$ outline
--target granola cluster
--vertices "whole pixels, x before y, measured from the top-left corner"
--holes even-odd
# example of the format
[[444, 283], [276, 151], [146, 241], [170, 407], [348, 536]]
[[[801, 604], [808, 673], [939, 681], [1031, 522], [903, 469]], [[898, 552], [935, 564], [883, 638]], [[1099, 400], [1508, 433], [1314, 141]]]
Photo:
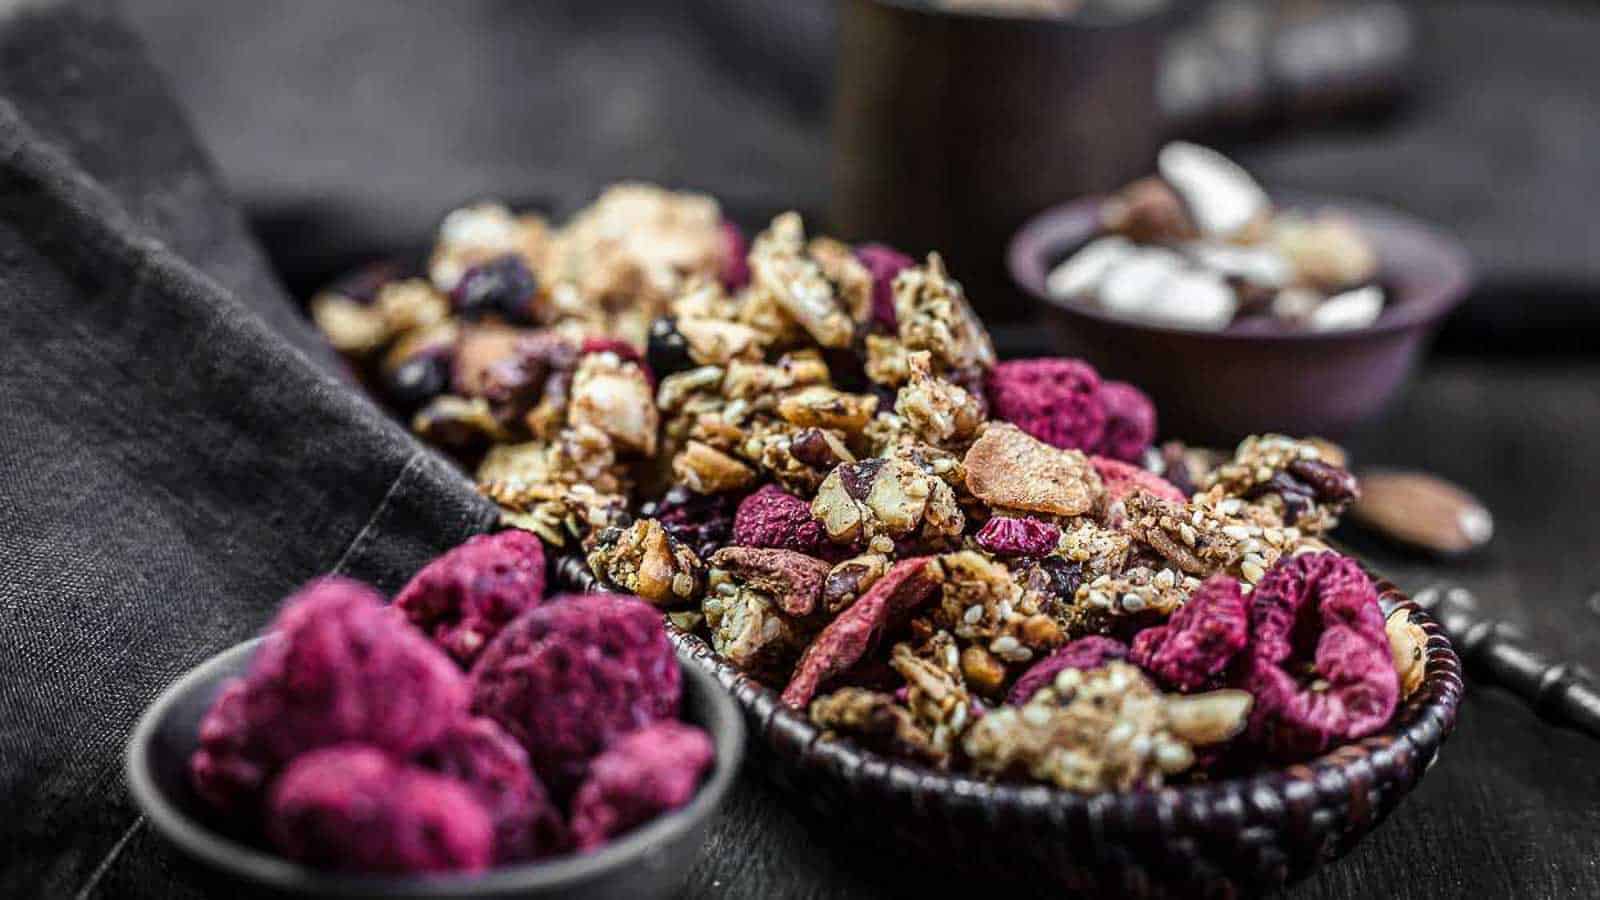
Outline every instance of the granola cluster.
[[1147, 397], [1075, 360], [998, 361], [986, 332], [937, 253], [919, 261], [877, 245], [858, 248], [806, 233], [800, 217], [787, 212], [754, 237], [735, 278], [689, 272], [661, 299], [640, 353], [619, 342], [567, 342], [560, 324], [504, 335], [505, 323], [462, 322], [468, 356], [455, 356], [448, 402], [490, 438], [476, 465], [481, 489], [505, 508], [507, 523], [534, 530], [550, 547], [560, 579], [581, 570], [594, 584], [639, 595], [834, 737], [932, 766], [1038, 780], [1081, 791], [1145, 789], [1268, 753], [1279, 757], [1372, 733], [1393, 709], [1372, 701], [1344, 720], [1319, 705], [1326, 686], [1380, 700], [1421, 678], [1417, 631], [1395, 623], [1380, 654], [1375, 599], [1348, 567], [1336, 567], [1340, 614], [1360, 618], [1360, 651], [1337, 656], [1361, 671], [1318, 674], [1336, 658], [1303, 650], [1341, 622], [1309, 613], [1291, 648], [1260, 644], [1289, 610], [1315, 609], [1303, 581], [1324, 571], [1322, 539], [1357, 491], [1336, 447], [1272, 435], [1248, 438], [1230, 454], [1154, 443], [1157, 419]]

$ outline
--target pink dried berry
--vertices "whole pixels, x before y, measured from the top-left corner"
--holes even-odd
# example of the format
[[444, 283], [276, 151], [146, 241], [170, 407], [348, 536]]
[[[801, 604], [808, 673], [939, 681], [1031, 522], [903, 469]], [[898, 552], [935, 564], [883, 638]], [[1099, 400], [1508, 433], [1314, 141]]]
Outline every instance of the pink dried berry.
[[272, 787], [265, 829], [270, 840], [285, 856], [318, 868], [367, 873], [400, 874], [447, 871], [476, 871], [486, 869], [493, 860], [494, 836], [490, 818], [468, 787], [456, 781], [400, 761], [376, 747], [344, 743], [297, 757]]
[[656, 721], [676, 716], [680, 697], [680, 672], [659, 611], [635, 597], [611, 594], [563, 595], [531, 610], [506, 626], [480, 657], [471, 674], [473, 712], [493, 719], [524, 746], [536, 771], [558, 798], [566, 798], [583, 778], [590, 760], [619, 736]]
[[1157, 422], [1154, 404], [1140, 389], [1128, 383], [1116, 381], [1102, 382], [1099, 394], [1106, 421], [1104, 434], [1098, 446], [1098, 452], [1102, 455], [1129, 462], [1138, 462], [1155, 439]]
[[731, 292], [738, 291], [748, 285], [751, 275], [747, 259], [749, 250], [748, 243], [741, 228], [735, 223], [725, 219], [720, 226], [723, 242], [723, 254], [720, 278], [725, 289]]
[[709, 769], [714, 758], [713, 742], [702, 729], [676, 721], [663, 721], [624, 736], [593, 761], [587, 780], [579, 787], [572, 801], [571, 831], [575, 848], [586, 852], [604, 845], [608, 840], [662, 814], [687, 804], [694, 796], [702, 776]]
[[1241, 685], [1256, 697], [1248, 728], [1249, 738], [1278, 759], [1299, 759], [1326, 751], [1336, 744], [1363, 738], [1387, 724], [1399, 700], [1399, 686], [1374, 585], [1356, 562], [1335, 552], [1306, 554], [1280, 560], [1257, 585], [1250, 598], [1251, 647]]
[[1124, 501], [1132, 494], [1141, 491], [1172, 502], [1183, 503], [1188, 499], [1177, 487], [1160, 476], [1134, 465], [1102, 456], [1091, 456], [1090, 461], [1101, 478], [1104, 487], [1099, 506], [1099, 515], [1103, 522], [1113, 528], [1121, 528], [1125, 519]]
[[828, 542], [820, 523], [812, 517], [810, 503], [773, 484], [767, 484], [743, 499], [738, 506], [733, 525], [733, 543], [742, 546], [786, 549], [817, 556]]
[[1129, 652], [1127, 645], [1113, 638], [1101, 636], [1087, 636], [1068, 643], [1031, 667], [1019, 678], [1007, 696], [1007, 702], [1012, 705], [1023, 705], [1039, 690], [1051, 684], [1059, 673], [1067, 669], [1089, 670], [1103, 667], [1109, 662], [1126, 658]]
[[1249, 626], [1246, 605], [1238, 580], [1223, 574], [1207, 580], [1165, 624], [1144, 629], [1133, 640], [1129, 659], [1170, 687], [1187, 692], [1205, 688], [1219, 677], [1249, 641]]
[[873, 243], [860, 246], [854, 250], [857, 258], [873, 277], [872, 320], [893, 334], [897, 328], [897, 319], [894, 306], [893, 291], [893, 281], [901, 271], [914, 266], [914, 261], [908, 256], [886, 245]]
[[393, 604], [464, 666], [470, 666], [480, 652], [508, 621], [542, 601], [546, 583], [546, 562], [542, 542], [533, 533], [514, 529], [491, 535], [478, 535], [427, 564], [398, 594]]
[[1105, 433], [1106, 414], [1099, 397], [1100, 378], [1092, 367], [1078, 360], [1053, 358], [1010, 361], [998, 364], [989, 373], [985, 387], [992, 415], [1015, 425], [1036, 438], [1059, 448], [1091, 451], [1100, 446]]
[[1061, 535], [1060, 528], [1055, 524], [1027, 517], [1015, 517], [995, 516], [985, 523], [975, 536], [976, 544], [995, 555], [1006, 556], [1037, 557], [1046, 555], [1055, 550]]
[[561, 815], [531, 767], [526, 751], [492, 720], [480, 716], [460, 719], [436, 742], [417, 757], [417, 764], [458, 781], [470, 788], [489, 815], [495, 834], [495, 861], [501, 864], [545, 857], [561, 852], [567, 844], [565, 826]]
[[370, 587], [347, 578], [329, 577], [315, 580], [289, 599], [256, 653], [246, 677], [225, 689], [201, 724], [201, 746], [189, 763], [198, 792], [229, 807], [252, 804], [262, 783], [287, 761], [309, 750], [344, 742], [359, 742], [404, 756], [432, 743], [467, 708], [467, 682], [448, 656], [412, 627]]

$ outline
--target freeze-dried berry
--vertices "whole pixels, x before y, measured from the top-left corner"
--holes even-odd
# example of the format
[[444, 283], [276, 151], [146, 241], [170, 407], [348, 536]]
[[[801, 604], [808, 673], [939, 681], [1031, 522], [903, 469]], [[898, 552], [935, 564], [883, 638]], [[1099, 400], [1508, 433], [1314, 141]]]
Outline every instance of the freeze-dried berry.
[[680, 673], [659, 613], [638, 598], [609, 594], [556, 597], [508, 624], [482, 654], [471, 674], [473, 712], [492, 718], [525, 747], [537, 773], [558, 798], [568, 796], [584, 776], [589, 761], [618, 736], [677, 713], [680, 697]]
[[1330, 552], [1304, 554], [1278, 561], [1250, 595], [1251, 646], [1241, 685], [1256, 697], [1249, 725], [1249, 738], [1278, 759], [1298, 759], [1324, 752], [1335, 744], [1367, 736], [1387, 723], [1398, 702], [1400, 687], [1374, 585], [1354, 560]]
[[1062, 531], [1055, 524], [1028, 517], [994, 516], [975, 535], [976, 544], [995, 555], [1033, 557], [1046, 555], [1055, 550]]
[[931, 556], [899, 561], [864, 594], [824, 628], [806, 649], [782, 695], [783, 702], [795, 709], [804, 709], [824, 683], [851, 668], [876, 647], [891, 627], [931, 600], [939, 585], [932, 575]]
[[546, 583], [546, 561], [542, 542], [534, 534], [515, 528], [495, 534], [475, 536], [424, 566], [396, 596], [394, 605], [464, 666], [470, 666], [478, 654], [506, 623], [542, 601]]
[[1183, 504], [1188, 498], [1181, 490], [1164, 478], [1136, 465], [1103, 456], [1091, 456], [1090, 461], [1103, 482], [1105, 490], [1105, 502], [1108, 506], [1123, 500], [1131, 493], [1141, 490], [1160, 498]]
[[1127, 658], [1130, 649], [1126, 644], [1113, 638], [1102, 636], [1087, 636], [1073, 641], [1061, 647], [1049, 656], [1036, 663], [1019, 678], [1007, 695], [1007, 704], [1024, 705], [1039, 690], [1052, 684], [1059, 673], [1067, 669], [1088, 670], [1102, 668], [1109, 662]]
[[495, 838], [490, 816], [467, 785], [398, 760], [375, 747], [349, 743], [308, 753], [295, 760], [272, 787], [265, 829], [274, 846], [288, 858], [322, 869], [367, 873], [399, 874], [451, 871], [476, 871], [488, 868], [494, 858]]
[[664, 721], [646, 727], [621, 738], [593, 761], [587, 778], [578, 789], [572, 801], [571, 832], [574, 846], [580, 851], [593, 851], [616, 836], [669, 811], [682, 807], [694, 797], [700, 781], [714, 761], [714, 748], [710, 737], [699, 728], [676, 721]]
[[192, 775], [201, 793], [232, 805], [249, 802], [253, 790], [280, 765], [307, 750], [355, 740], [404, 756], [432, 742], [465, 710], [468, 699], [466, 681], [447, 655], [384, 603], [375, 590], [351, 579], [329, 577], [315, 580], [286, 601], [239, 687], [226, 689], [202, 725], [202, 745], [190, 762]]
[[989, 372], [985, 386], [990, 409], [996, 418], [1012, 423], [1031, 435], [1057, 448], [1093, 451], [1102, 446], [1108, 417], [1100, 399], [1101, 380], [1095, 370], [1086, 363], [1074, 359], [1041, 358], [1009, 361], [998, 364]]
[[680, 486], [673, 486], [659, 500], [646, 503], [640, 509], [640, 517], [655, 518], [669, 535], [688, 546], [703, 560], [733, 540], [735, 517], [743, 496], [736, 492], [709, 494], [698, 494]]
[[227, 682], [201, 721], [198, 736], [200, 746], [190, 760], [191, 780], [198, 794], [217, 811], [231, 814], [250, 810], [260, 798], [260, 791], [275, 767], [274, 761], [264, 753], [264, 747], [252, 739], [250, 724], [244, 708], [245, 681], [237, 678]]
[[507, 254], [468, 268], [451, 291], [451, 301], [455, 312], [463, 318], [472, 319], [494, 316], [514, 324], [532, 324], [534, 304], [538, 290], [538, 279], [519, 255]]
[[719, 226], [722, 239], [722, 265], [720, 273], [720, 280], [724, 288], [730, 292], [735, 292], [745, 287], [750, 281], [750, 270], [747, 258], [749, 250], [748, 242], [741, 228], [734, 222], [724, 219]]
[[1120, 381], [1106, 381], [1101, 384], [1099, 394], [1100, 403], [1105, 413], [1105, 429], [1097, 451], [1102, 455], [1128, 462], [1138, 462], [1154, 440], [1157, 424], [1155, 407], [1147, 395], [1135, 386]]
[[740, 546], [777, 548], [815, 555], [828, 543], [820, 522], [813, 518], [810, 503], [776, 486], [768, 483], [743, 499], [738, 506], [733, 526], [733, 543]]
[[1133, 640], [1130, 659], [1167, 686], [1186, 692], [1200, 690], [1218, 678], [1249, 641], [1249, 628], [1246, 604], [1238, 579], [1219, 574], [1207, 580], [1165, 624], [1144, 629]]
[[894, 281], [900, 272], [915, 265], [913, 258], [883, 244], [869, 243], [856, 248], [856, 257], [867, 269], [873, 280], [871, 308], [873, 322], [892, 334], [896, 332], [897, 326], [894, 301]]
[[460, 782], [471, 789], [489, 816], [495, 833], [495, 862], [501, 864], [551, 856], [562, 851], [567, 846], [565, 826], [561, 814], [549, 798], [542, 783], [532, 769], [525, 750], [494, 721], [481, 717], [460, 718], [441, 738], [417, 756], [417, 764]]

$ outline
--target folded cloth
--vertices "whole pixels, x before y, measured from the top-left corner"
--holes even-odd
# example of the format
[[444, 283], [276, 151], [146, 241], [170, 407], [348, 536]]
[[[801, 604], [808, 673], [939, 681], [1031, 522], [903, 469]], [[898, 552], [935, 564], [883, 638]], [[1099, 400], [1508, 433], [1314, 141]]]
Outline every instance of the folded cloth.
[[276, 284], [142, 51], [103, 3], [26, 3], [0, 13], [0, 583], [0, 810], [0, 897], [204, 895], [207, 882], [145, 826], [121, 782], [123, 743], [142, 709], [181, 672], [260, 629], [284, 594], [315, 574], [339, 571], [394, 591], [422, 562], [492, 523], [493, 511], [458, 471], [391, 421], [354, 389]]

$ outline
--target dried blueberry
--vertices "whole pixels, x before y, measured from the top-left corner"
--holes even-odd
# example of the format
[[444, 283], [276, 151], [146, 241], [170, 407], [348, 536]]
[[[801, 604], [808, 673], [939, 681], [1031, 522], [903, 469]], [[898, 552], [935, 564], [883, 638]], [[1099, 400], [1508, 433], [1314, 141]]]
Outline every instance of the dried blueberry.
[[518, 255], [508, 254], [467, 269], [451, 293], [452, 305], [456, 313], [464, 318], [473, 319], [493, 316], [515, 324], [531, 324], [533, 303], [538, 289], [537, 278]]
[[646, 363], [656, 378], [663, 378], [696, 367], [689, 354], [687, 341], [677, 328], [675, 318], [667, 316], [655, 319], [650, 326], [647, 344]]
[[387, 373], [385, 377], [385, 389], [390, 402], [399, 410], [406, 413], [414, 412], [428, 402], [445, 392], [450, 382], [450, 367], [448, 357], [441, 355], [427, 355], [409, 359]]
[[735, 516], [743, 495], [737, 492], [727, 492], [712, 494], [698, 494], [680, 485], [672, 488], [660, 500], [647, 503], [640, 510], [640, 516], [657, 519], [668, 534], [691, 548], [700, 558], [705, 559], [732, 540]]

